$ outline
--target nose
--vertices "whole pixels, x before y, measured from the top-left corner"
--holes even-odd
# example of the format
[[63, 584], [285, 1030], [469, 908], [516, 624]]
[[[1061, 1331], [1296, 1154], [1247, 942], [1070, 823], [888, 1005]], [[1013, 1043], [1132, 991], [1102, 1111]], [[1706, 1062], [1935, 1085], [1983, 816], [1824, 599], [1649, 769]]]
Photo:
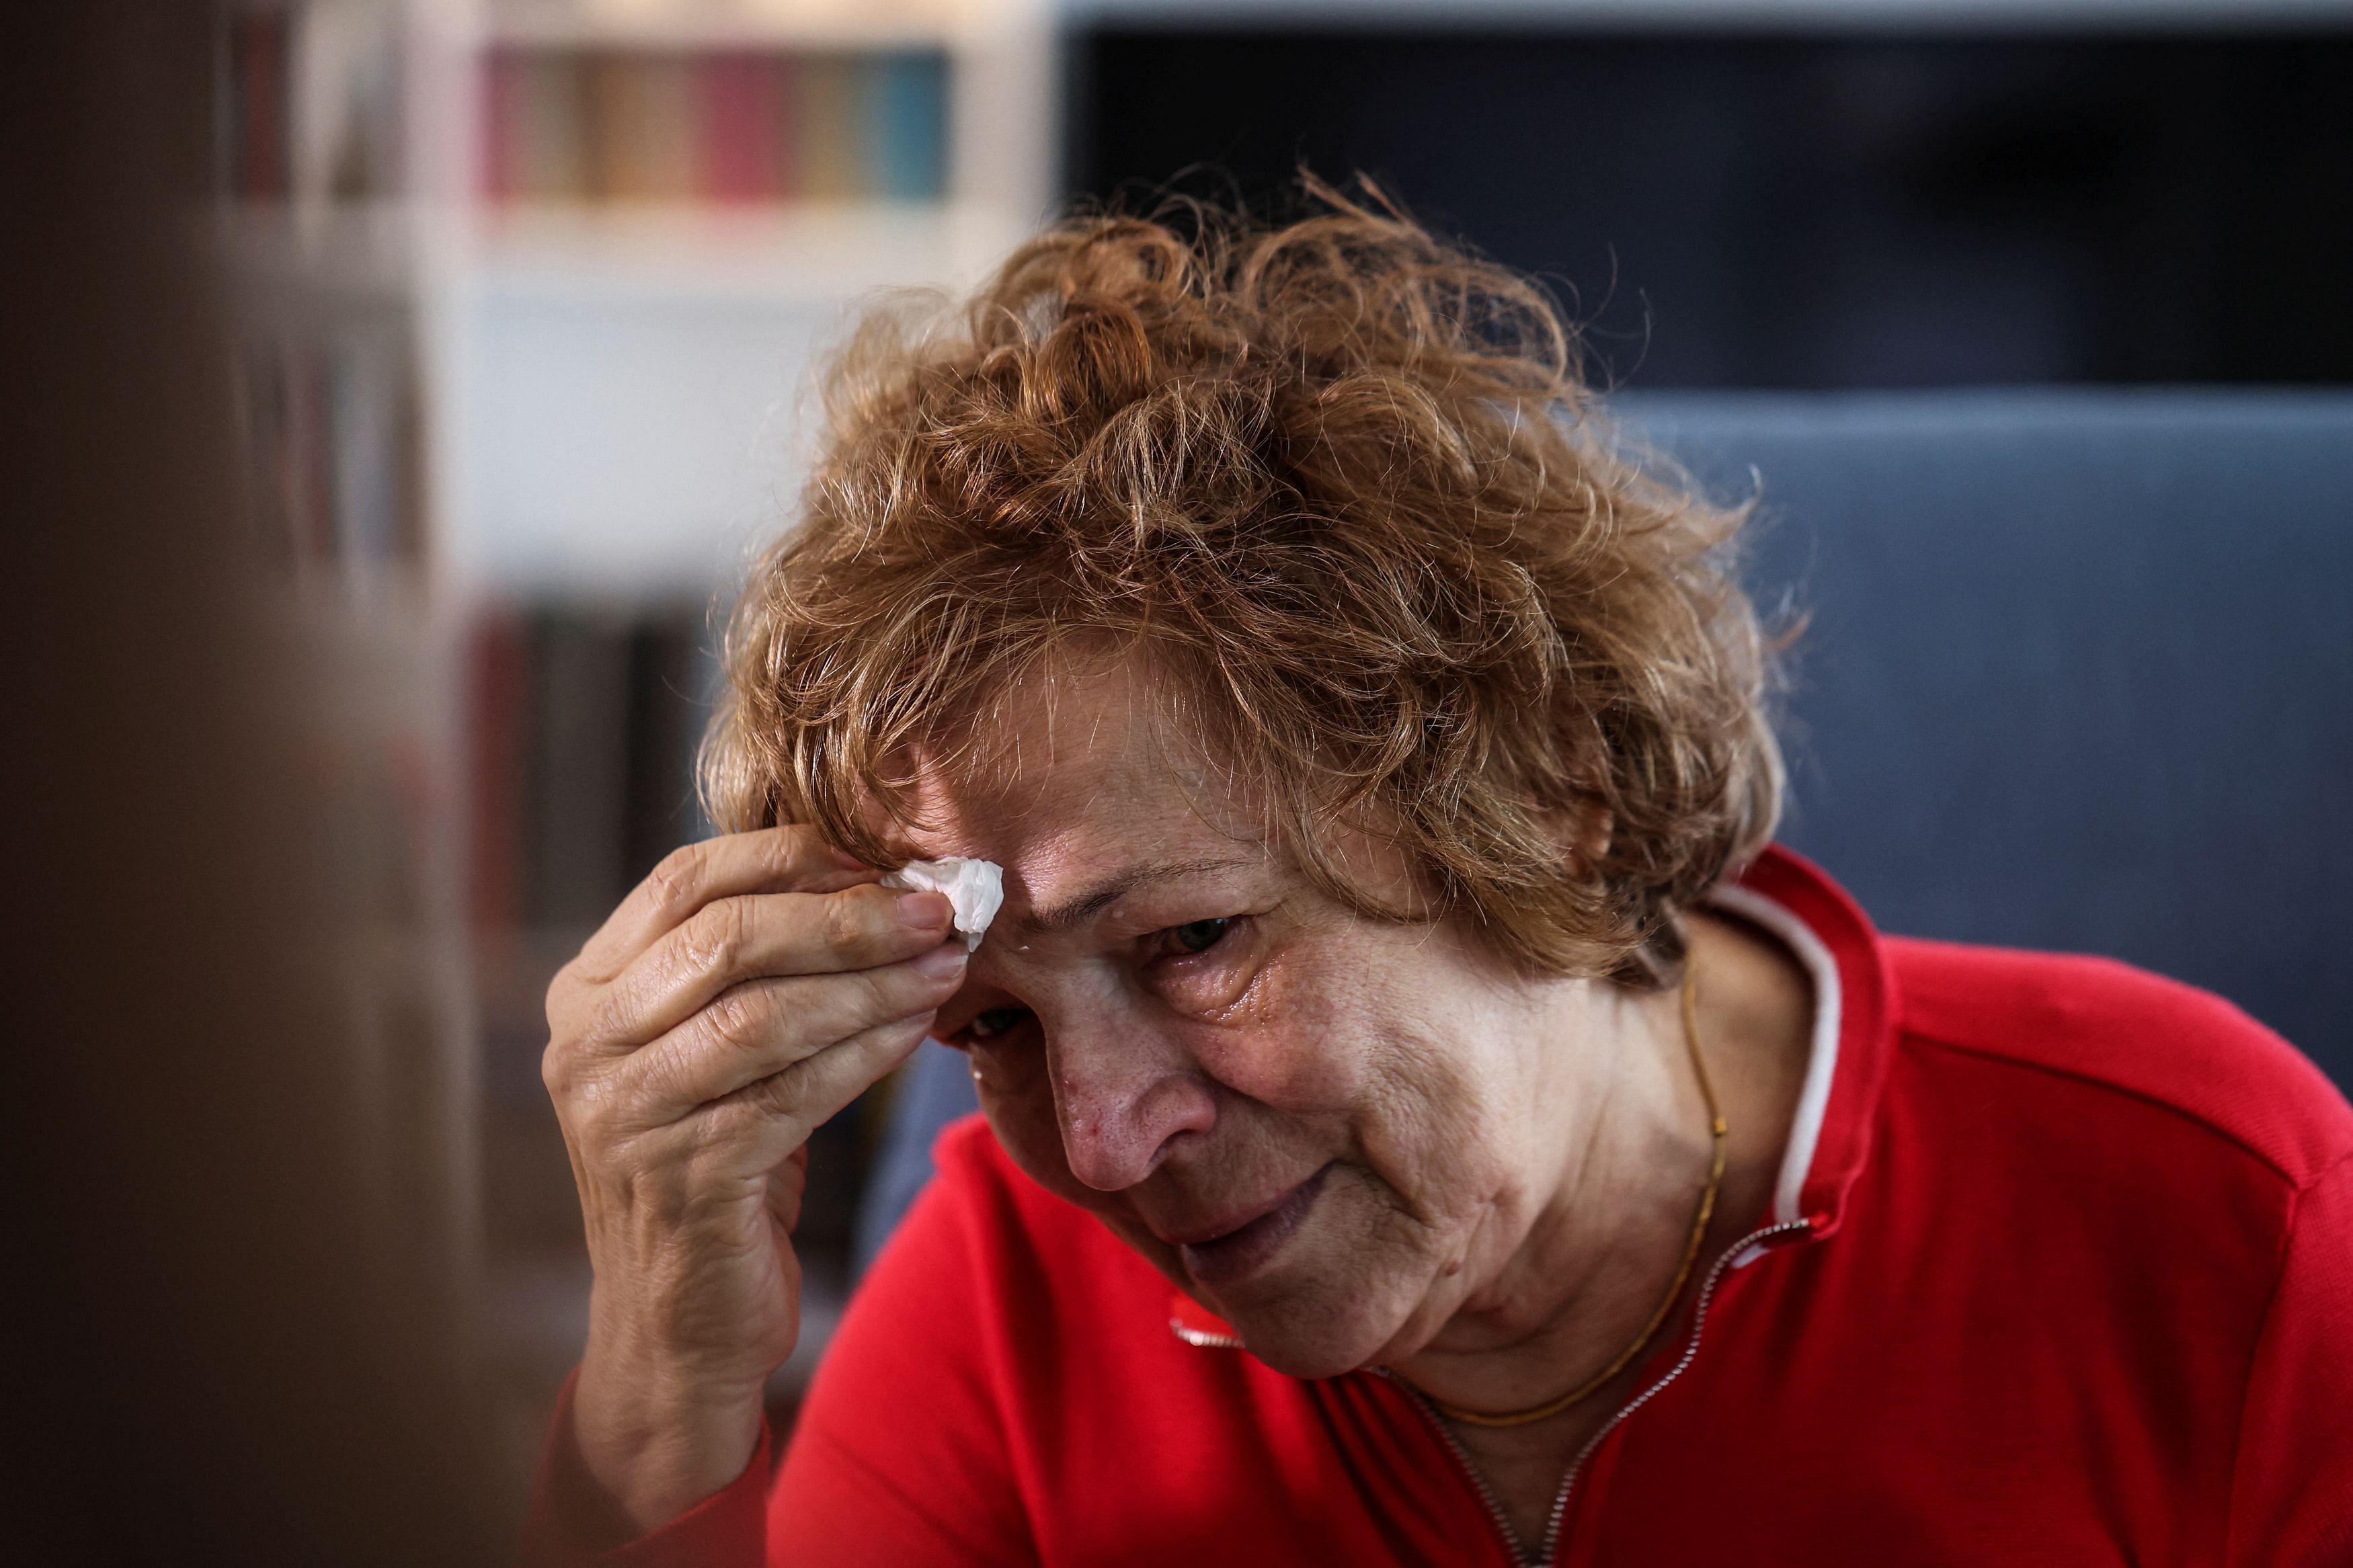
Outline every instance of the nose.
[[1056, 1112], [1068, 1166], [1077, 1181], [1102, 1192], [1122, 1191], [1144, 1181], [1191, 1134], [1206, 1134], [1214, 1124], [1218, 1106], [1208, 1078], [1165, 1026], [1125, 1008], [1107, 1008], [1061, 1021], [1063, 1026], [1049, 1032], [1048, 1047]]

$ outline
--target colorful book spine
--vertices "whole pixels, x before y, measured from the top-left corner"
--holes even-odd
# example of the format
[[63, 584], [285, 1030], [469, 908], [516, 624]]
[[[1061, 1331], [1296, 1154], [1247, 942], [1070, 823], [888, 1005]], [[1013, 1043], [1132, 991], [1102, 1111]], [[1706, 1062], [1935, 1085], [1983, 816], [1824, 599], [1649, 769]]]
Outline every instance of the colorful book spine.
[[945, 192], [946, 60], [938, 53], [909, 51], [882, 57], [866, 64], [871, 84], [867, 99], [867, 186], [871, 194], [893, 200], [926, 201], [938, 199]]
[[551, 51], [523, 58], [517, 149], [522, 194], [533, 201], [554, 202], [584, 199], [590, 192], [586, 131], [589, 121], [588, 101], [582, 59], [567, 52]]
[[506, 48], [487, 55], [481, 69], [481, 132], [479, 147], [481, 193], [489, 201], [506, 202], [528, 199], [537, 195], [532, 151], [535, 57]]
[[791, 62], [761, 53], [734, 52], [707, 57], [699, 63], [697, 90], [701, 154], [698, 192], [705, 200], [726, 205], [760, 204], [786, 199], [796, 186], [796, 120], [793, 110]]
[[795, 195], [803, 200], [823, 202], [853, 200], [867, 194], [862, 143], [868, 121], [864, 110], [870, 83], [858, 60], [849, 56], [812, 55], [797, 62], [798, 145], [801, 153], [800, 184]]
[[697, 156], [692, 72], [688, 62], [674, 57], [599, 54], [588, 65], [586, 172], [589, 190], [595, 198], [609, 202], [641, 203], [685, 200], [692, 194]]
[[520, 612], [501, 607], [485, 611], [471, 629], [468, 656], [470, 829], [469, 836], [470, 921], [476, 931], [503, 932], [520, 928], [524, 914], [525, 770], [528, 750], [530, 646], [528, 626]]
[[226, 27], [223, 79], [227, 97], [220, 114], [225, 184], [231, 196], [250, 200], [284, 200], [291, 192], [293, 23], [290, 12], [281, 9], [238, 12], [229, 18]]
[[508, 47], [492, 50], [483, 59], [480, 192], [493, 203], [702, 204], [738, 206], [800, 202], [936, 201], [946, 195], [949, 64], [941, 50], [912, 50], [864, 55], [740, 49], [700, 52]]
[[239, 362], [237, 402], [252, 472], [256, 519], [265, 555], [299, 574], [343, 570], [364, 574], [384, 566], [413, 564], [422, 559], [421, 423], [415, 363], [401, 331], [349, 329], [255, 344]]

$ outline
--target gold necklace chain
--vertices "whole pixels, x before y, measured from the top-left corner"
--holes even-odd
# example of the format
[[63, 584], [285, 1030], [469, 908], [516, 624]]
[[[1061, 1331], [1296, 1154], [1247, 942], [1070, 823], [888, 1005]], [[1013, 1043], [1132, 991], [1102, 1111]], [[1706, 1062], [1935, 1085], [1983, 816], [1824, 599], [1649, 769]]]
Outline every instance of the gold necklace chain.
[[1588, 1379], [1552, 1400], [1524, 1409], [1500, 1413], [1475, 1412], [1423, 1394], [1441, 1415], [1462, 1424], [1491, 1428], [1514, 1427], [1549, 1418], [1588, 1398], [1620, 1372], [1649, 1342], [1668, 1316], [1690, 1276], [1713, 1213], [1726, 1163], [1727, 1123], [1721, 1113], [1700, 1049], [1696, 1025], [1694, 967], [1687, 962], [1680, 1000], [1685, 1043], [1709, 1117], [1712, 1143], [1711, 1166], [1682, 1260], [1668, 1289], [1638, 1335], [1617, 1356]]

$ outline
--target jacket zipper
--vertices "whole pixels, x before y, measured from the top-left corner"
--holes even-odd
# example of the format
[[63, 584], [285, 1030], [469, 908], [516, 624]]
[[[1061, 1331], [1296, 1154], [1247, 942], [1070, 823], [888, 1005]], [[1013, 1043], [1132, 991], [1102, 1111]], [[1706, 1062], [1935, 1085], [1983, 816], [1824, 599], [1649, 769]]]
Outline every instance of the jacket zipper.
[[[1400, 1380], [1395, 1380], [1450, 1450], [1483, 1504], [1497, 1532], [1513, 1562], [1525, 1568], [1534, 1568], [1543, 1560], [1530, 1559], [1492, 1486], [1451, 1430], [1445, 1426], [1423, 1394]], [[1384, 1369], [1377, 1369], [1383, 1377], [1391, 1375]]]
[[1567, 1510], [1582, 1468], [1603, 1441], [1633, 1413], [1658, 1395], [1682, 1374], [1696, 1355], [1713, 1295], [1730, 1263], [1752, 1247], [1789, 1233], [1811, 1229], [1809, 1222], [1802, 1219], [1763, 1227], [1736, 1241], [1721, 1254], [1704, 1280], [1694, 1302], [1693, 1322], [1685, 1345], [1674, 1363], [1659, 1378], [1620, 1407], [1583, 1445], [1569, 1468], [1554, 1500], [1538, 1554], [1527, 1554], [1490, 1483], [1420, 1392], [1397, 1379], [1420, 1414], [1447, 1446], [1480, 1497], [1514, 1561], [1527, 1568], [1541, 1568], [1555, 1562]]

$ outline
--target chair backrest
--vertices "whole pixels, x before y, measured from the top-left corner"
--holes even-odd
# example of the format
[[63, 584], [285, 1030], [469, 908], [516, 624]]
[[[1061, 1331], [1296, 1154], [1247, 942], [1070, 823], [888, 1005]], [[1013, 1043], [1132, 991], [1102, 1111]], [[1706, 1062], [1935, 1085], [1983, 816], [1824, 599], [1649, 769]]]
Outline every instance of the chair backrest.
[[[1653, 395], [1621, 399], [1620, 416], [1723, 498], [1757, 497], [1744, 576], [1767, 612], [1802, 612], [1810, 622], [1789, 657], [1784, 737], [1792, 782], [1783, 838], [1826, 867], [1887, 931], [1962, 941], [2106, 953], [2220, 992], [2298, 1044], [2342, 1085], [2353, 1087], [2353, 836], [2343, 815], [2353, 794], [2353, 393], [2042, 392]], [[865, 1215], [864, 1237], [877, 1244], [928, 1174], [931, 1134], [974, 1103], [959, 1057], [932, 1047], [918, 1057]]]
[[1793, 783], [1784, 839], [1826, 866], [1885, 930], [1961, 941], [2105, 953], [2218, 991], [2289, 1037], [2343, 1084], [2353, 1083], [2353, 906], [2338, 901], [2353, 869], [2353, 395], [2040, 392], [1630, 398], [1627, 416], [1720, 494], [1757, 493], [1760, 508], [1745, 578], [1768, 607], [1788, 598], [1811, 620], [1792, 653], [1785, 738]]

